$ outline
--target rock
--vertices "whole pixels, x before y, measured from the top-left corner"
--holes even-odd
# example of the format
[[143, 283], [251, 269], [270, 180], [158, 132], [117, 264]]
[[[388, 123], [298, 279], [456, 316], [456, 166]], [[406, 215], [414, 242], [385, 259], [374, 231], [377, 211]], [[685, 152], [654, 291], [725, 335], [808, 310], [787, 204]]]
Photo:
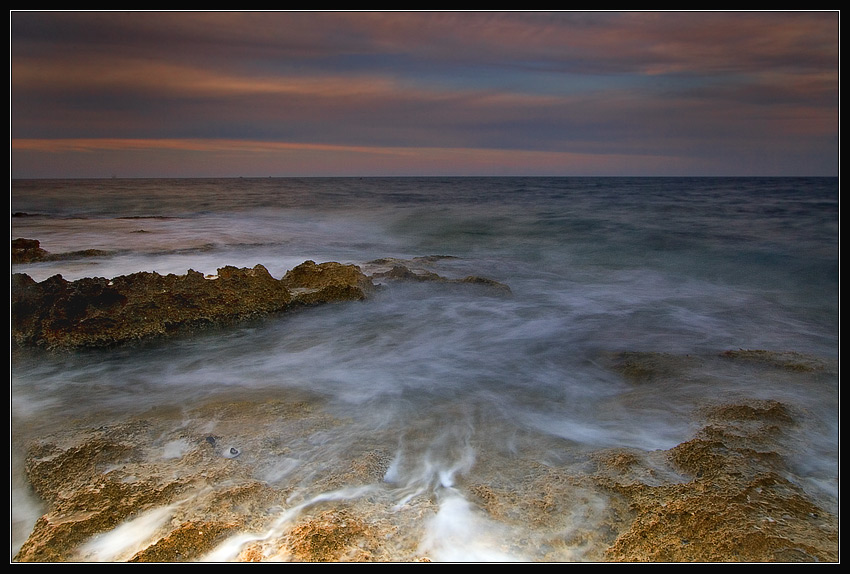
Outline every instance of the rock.
[[823, 371], [826, 367], [824, 361], [796, 352], [782, 352], [763, 350], [748, 350], [740, 349], [738, 350], [728, 350], [723, 352], [720, 356], [731, 360], [742, 361], [771, 366], [775, 368], [792, 371], [805, 372]]
[[39, 240], [19, 238], [12, 240], [11, 253], [11, 260], [13, 264], [19, 264], [43, 261], [54, 261], [90, 257], [99, 257], [113, 254], [113, 252], [96, 249], [88, 249], [58, 254], [53, 254], [41, 248]]
[[445, 281], [445, 279], [437, 274], [429, 271], [425, 271], [415, 272], [403, 265], [395, 263], [389, 271], [375, 273], [372, 277], [379, 279], [411, 281]]
[[[141, 272], [113, 278], [83, 278], [69, 283], [58, 274], [38, 283], [26, 274], [14, 273], [11, 282], [12, 340], [16, 345], [41, 347], [46, 349], [104, 347], [192, 331], [206, 327], [228, 325], [281, 312], [297, 306], [309, 306], [332, 302], [364, 300], [377, 289], [372, 279], [396, 281], [428, 281], [443, 284], [480, 286], [489, 294], [510, 295], [510, 287], [490, 279], [474, 276], [450, 280], [430, 271], [414, 270], [395, 260], [378, 260], [390, 268], [367, 277], [358, 265], [327, 262], [321, 264], [308, 260], [287, 272], [282, 279], [276, 280], [261, 264], [251, 268], [221, 267], [215, 275], [206, 277], [191, 269], [184, 275]], [[60, 255], [52, 255], [40, 248], [38, 240], [17, 239], [12, 242], [13, 260], [20, 262], [105, 254], [97, 250], [86, 250]], [[432, 263], [434, 258], [418, 258], [412, 261], [424, 264]]]
[[332, 262], [317, 264], [313, 260], [308, 260], [287, 272], [280, 282], [292, 292], [294, 303], [309, 305], [331, 301], [339, 301], [360, 300], [364, 299], [373, 292], [375, 287], [371, 280], [363, 274], [359, 267], [355, 265]]
[[625, 351], [608, 355], [605, 359], [609, 368], [621, 374], [629, 381], [633, 383], [650, 383], [661, 380], [667, 380], [673, 377], [682, 377], [687, 372], [694, 369], [702, 364], [703, 360], [697, 357], [685, 356], [656, 352]]
[[379, 281], [399, 282], [403, 281], [412, 282], [430, 282], [451, 285], [466, 285], [483, 287], [488, 294], [507, 296], [512, 294], [510, 287], [493, 279], [477, 276], [469, 276], [459, 279], [451, 279], [440, 275], [426, 268], [426, 266], [443, 259], [454, 259], [448, 256], [431, 256], [429, 257], [418, 257], [411, 260], [404, 260], [389, 258], [384, 258], [372, 261], [368, 265], [372, 270], [371, 279]]
[[11, 241], [11, 261], [13, 264], [26, 263], [45, 260], [49, 254], [47, 251], [41, 248], [39, 240], [19, 238]]
[[[438, 497], [430, 488], [398, 505], [400, 491], [385, 480], [400, 440], [393, 429], [360, 434], [322, 407], [324, 400], [310, 395], [283, 396], [278, 390], [271, 399], [262, 394], [237, 400], [226, 396], [189, 407], [179, 405], [104, 424], [87, 421], [27, 441], [24, 466], [30, 486], [45, 508], [14, 561], [188, 561], [208, 559], [221, 544], [251, 534], [227, 555], [238, 561], [334, 561], [406, 562], [427, 560], [423, 534], [439, 510]], [[464, 495], [479, 516], [511, 535], [499, 540], [545, 562], [834, 562], [838, 560], [838, 517], [797, 485], [787, 455], [792, 437], [810, 413], [783, 401], [738, 397], [731, 401], [710, 402], [694, 411], [695, 434], [667, 451], [612, 446], [563, 463], [540, 459], [540, 453], [570, 452], [560, 440], [538, 451], [505, 451], [487, 436], [478, 442], [475, 464], [451, 490]], [[329, 430], [358, 438], [332, 457], [308, 457], [270, 481], [272, 463], [314, 452], [316, 435], [326, 437]], [[166, 519], [121, 553], [102, 541], [119, 527], [164, 510]], [[221, 457], [217, 448], [232, 441], [245, 449], [239, 458]], [[162, 456], [166, 444], [184, 444], [178, 456]], [[363, 496], [324, 496], [349, 487]], [[92, 541], [111, 556], [92, 554]], [[534, 446], [546, 440], [535, 435]], [[788, 376], [809, 377], [796, 371]]]
[[285, 311], [296, 303], [316, 304], [365, 298], [373, 285], [356, 267], [334, 263], [316, 264], [310, 261], [290, 271], [284, 279], [276, 280], [261, 264], [251, 268], [222, 267], [211, 280], [191, 269], [183, 276], [143, 272], [112, 278], [85, 278], [70, 282], [57, 275], [38, 283], [26, 274], [15, 273], [12, 278], [12, 339], [17, 345], [56, 348], [102, 347], [195, 330], [203, 327], [228, 325]]
[[[17, 562], [70, 562], [77, 561], [182, 562], [200, 560], [231, 535], [247, 532], [265, 532], [271, 527], [299, 481], [270, 483], [255, 478], [271, 457], [282, 455], [281, 449], [269, 451], [270, 437], [252, 435], [252, 427], [274, 427], [290, 440], [309, 436], [337, 422], [328, 415], [313, 413], [309, 403], [274, 400], [235, 402], [229, 399], [220, 403], [214, 400], [189, 414], [194, 423], [187, 427], [183, 408], [170, 412], [160, 409], [142, 418], [119, 421], [113, 424], [72, 428], [33, 440], [27, 446], [25, 468], [30, 485], [43, 504], [44, 513], [35, 523], [31, 533], [13, 559]], [[279, 539], [270, 539], [274, 552], [299, 561], [380, 559], [380, 545], [389, 540], [389, 529], [379, 524], [368, 524], [356, 512], [336, 509], [318, 516], [304, 515]], [[231, 459], [219, 457], [210, 446], [217, 438], [199, 431], [214, 419], [223, 431], [247, 431], [241, 438], [255, 446], [249, 451], [267, 450], [262, 457]], [[363, 471], [376, 461], [372, 450], [349, 452], [325, 477], [337, 485], [355, 476], [379, 480], [385, 470]], [[129, 527], [121, 544], [110, 544], [106, 536], [120, 526], [128, 527], [138, 520], [150, 533], [135, 541], [136, 531]], [[176, 440], [186, 445], [179, 457], [162, 457], [163, 445]], [[250, 545], [239, 560], [261, 560], [264, 554]], [[145, 520], [158, 515], [162, 520]]]
[[480, 286], [484, 287], [490, 290], [491, 292], [503, 295], [509, 295], [512, 293], [510, 287], [504, 284], [489, 278], [474, 276], [466, 276], [468, 277], [453, 281], [457, 283]]
[[361, 547], [363, 541], [375, 537], [364, 523], [343, 510], [329, 510], [292, 528], [287, 537], [287, 544], [292, 560], [298, 562], [369, 562], [373, 556], [367, 550]]
[[783, 456], [776, 452], [783, 429], [792, 428], [794, 421], [786, 406], [775, 401], [757, 402], [750, 404], [729, 404], [706, 410], [709, 424], [693, 438], [664, 453], [670, 465], [687, 478], [679, 483], [650, 484], [632, 479], [634, 475], [623, 472], [624, 480], [606, 478], [600, 482], [626, 498], [632, 523], [606, 551], [605, 559], [620, 562], [828, 562], [837, 560], [838, 526], [836, 517], [814, 504], [800, 487], [786, 478], [788, 473]]
[[129, 562], [183, 562], [201, 557], [211, 550], [229, 534], [237, 528], [238, 523], [232, 522], [200, 521], [188, 521], [152, 545], [140, 551], [129, 560]]

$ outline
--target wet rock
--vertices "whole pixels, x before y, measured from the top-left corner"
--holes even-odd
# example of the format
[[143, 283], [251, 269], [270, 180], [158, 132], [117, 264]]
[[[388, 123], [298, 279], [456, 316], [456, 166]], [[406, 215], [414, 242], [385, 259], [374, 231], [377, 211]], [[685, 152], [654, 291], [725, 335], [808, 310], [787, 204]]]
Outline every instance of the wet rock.
[[294, 303], [309, 305], [331, 301], [348, 301], [364, 299], [373, 292], [375, 287], [371, 280], [363, 274], [359, 267], [355, 265], [332, 262], [317, 264], [313, 260], [308, 260], [287, 272], [281, 280], [282, 285], [286, 286], [292, 293]]
[[49, 254], [46, 250], [42, 249], [39, 240], [20, 238], [11, 241], [11, 261], [13, 264], [26, 263], [45, 260]]
[[288, 273], [282, 280], [274, 279], [261, 264], [251, 268], [223, 267], [210, 279], [191, 269], [184, 275], [141, 272], [111, 279], [85, 278], [70, 282], [57, 275], [38, 283], [26, 274], [14, 274], [12, 278], [12, 338], [16, 344], [50, 349], [110, 346], [214, 326], [221, 326], [286, 311], [295, 303], [314, 304], [365, 298], [372, 284], [356, 267], [332, 263], [317, 264], [308, 262]]
[[[796, 434], [806, 413], [797, 412], [789, 405], [778, 400], [754, 399], [738, 402], [695, 405], [695, 415], [703, 424], [695, 436], [671, 449], [647, 455], [636, 453], [597, 459], [600, 465], [596, 476], [599, 484], [622, 496], [624, 528], [605, 553], [604, 560], [633, 562], [829, 562], [838, 559], [837, 517], [819, 505], [801, 486], [785, 456], [798, 448]], [[836, 366], [823, 359], [798, 353], [738, 349], [711, 356], [686, 356], [649, 352], [627, 352], [608, 355], [605, 364], [640, 389], [649, 384], [657, 388], [686, 389], [688, 385], [710, 385], [713, 376], [753, 377], [762, 380], [780, 377], [811, 385], [837, 375]]]
[[780, 369], [801, 372], [808, 372], [821, 371], [830, 367], [821, 359], [795, 352], [783, 352], [764, 350], [737, 349], [724, 351], [720, 357], [732, 360], [770, 366]]
[[437, 274], [429, 271], [425, 271], [415, 272], [403, 265], [395, 263], [389, 271], [375, 273], [372, 277], [376, 279], [410, 281], [444, 281], [445, 279]]
[[620, 373], [628, 380], [634, 383], [649, 383], [681, 376], [702, 362], [701, 358], [654, 352], [648, 352], [626, 351], [609, 355], [603, 358], [607, 364], [609, 368]]
[[135, 554], [128, 562], [182, 562], [200, 558], [212, 549], [236, 529], [239, 525], [233, 522], [209, 521], [197, 521], [193, 520], [184, 523], [153, 544]]
[[[299, 396], [288, 402], [279, 399], [235, 402], [228, 397], [193, 409], [158, 410], [142, 417], [108, 425], [67, 429], [31, 442], [26, 455], [27, 477], [46, 508], [15, 561], [91, 561], [91, 542], [132, 520], [165, 508], [167, 518], [138, 547], [111, 557], [115, 561], [188, 561], [205, 559], [230, 537], [250, 533], [249, 539], [227, 555], [239, 561], [423, 561], [423, 526], [440, 510], [431, 490], [401, 506], [384, 479], [399, 437], [369, 433], [333, 460], [303, 460], [293, 474], [271, 480], [270, 459], [295, 456], [297, 442], [312, 443], [312, 438], [344, 423]], [[453, 489], [464, 493], [479, 515], [522, 535], [502, 539], [507, 546], [515, 545], [519, 557], [527, 548], [542, 561], [693, 562], [836, 562], [838, 518], [815, 503], [792, 479], [782, 455], [783, 442], [799, 422], [797, 411], [779, 401], [751, 400], [713, 405], [697, 412], [704, 425], [692, 438], [666, 451], [614, 448], [595, 452], [587, 463], [563, 465], [514, 452], [488, 450], [489, 440], [480, 442], [476, 463]], [[322, 497], [302, 506], [311, 496], [302, 490], [310, 482], [314, 493], [338, 493], [347, 488], [367, 486], [362, 497]], [[215, 447], [231, 440], [246, 447], [238, 460], [219, 457]], [[162, 457], [163, 446], [177, 440], [186, 445], [179, 457]], [[217, 420], [214, 432], [206, 425]]]
[[11, 263], [16, 264], [31, 263], [35, 262], [65, 260], [89, 257], [98, 257], [112, 254], [114, 252], [96, 249], [89, 249], [57, 254], [50, 253], [40, 247], [39, 240], [19, 238], [12, 240], [11, 251]]
[[68, 497], [60, 500], [52, 510], [38, 519], [29, 538], [15, 557], [16, 562], [53, 562], [74, 560], [73, 556], [68, 556], [68, 550], [78, 547], [95, 534], [113, 529], [142, 509], [172, 497], [177, 484], [163, 485], [148, 481], [129, 484], [105, 480], [97, 484], [71, 492]]
[[783, 404], [771, 402], [764, 404], [732, 404], [711, 409], [710, 422], [696, 437], [677, 446], [665, 453], [672, 468], [685, 474], [685, 481], [654, 485], [641, 481], [612, 479], [610, 473], [600, 482], [624, 497], [633, 522], [606, 551], [605, 560], [633, 562], [829, 562], [837, 560], [838, 526], [836, 517], [814, 504], [800, 487], [788, 479], [783, 457], [770, 447], [777, 448], [777, 427], [793, 425], [793, 420]]
[[458, 279], [450, 279], [430, 270], [428, 266], [444, 259], [455, 259], [448, 256], [431, 256], [404, 260], [392, 258], [384, 258], [371, 261], [367, 265], [371, 272], [370, 278], [375, 281], [382, 282], [429, 282], [450, 285], [467, 285], [481, 287], [486, 294], [508, 296], [512, 294], [510, 286], [492, 279], [478, 276], [468, 276]]
[[468, 276], [461, 279], [452, 281], [456, 283], [484, 287], [492, 293], [503, 295], [510, 295], [512, 292], [509, 286], [489, 278], [474, 276]]
[[359, 562], [370, 561], [372, 557], [368, 550], [362, 547], [363, 541], [374, 537], [365, 524], [355, 516], [343, 510], [329, 510], [307, 520], [290, 530], [286, 542], [293, 560], [299, 562]]
[[[267, 465], [268, 458], [283, 455], [269, 444], [269, 438], [245, 434], [242, 440], [253, 441], [250, 453], [266, 449], [260, 457], [229, 459], [220, 456], [210, 447], [221, 442], [221, 437], [187, 429], [183, 408], [170, 413], [158, 409], [150, 418], [133, 419], [96, 427], [81, 426], [42, 437], [27, 444], [25, 468], [30, 485], [44, 506], [44, 513], [36, 522], [28, 538], [14, 558], [15, 562], [56, 562], [81, 561], [181, 562], [203, 559], [230, 535], [248, 532], [263, 533], [272, 527], [303, 477], [271, 483], [257, 479], [257, 473]], [[380, 523], [370, 525], [357, 509], [334, 509], [304, 516], [269, 540], [259, 534], [257, 544], [247, 546], [238, 560], [254, 561], [272, 557], [309, 562], [345, 560], [389, 559], [384, 550], [391, 529]], [[202, 429], [214, 418], [225, 432], [255, 426], [273, 427], [288, 441], [309, 437], [335, 423], [324, 415], [315, 415], [308, 403], [279, 401], [239, 402], [211, 402], [189, 416]], [[350, 460], [343, 460], [328, 474], [344, 476], [330, 481], [339, 485], [356, 477], [377, 481], [375, 465], [384, 457], [368, 451], [350, 453]], [[162, 456], [163, 445], [177, 440], [186, 445], [179, 456]], [[105, 538], [123, 526], [126, 548], [117, 548]], [[130, 526], [139, 522], [146, 535]], [[146, 522], [145, 517], [156, 516], [160, 519]]]
[[38, 519], [29, 538], [15, 557], [15, 561], [38, 562], [72, 561], [74, 555], [68, 550], [77, 548], [95, 534], [110, 530], [141, 510], [168, 501], [185, 486], [178, 481], [164, 483], [149, 475], [130, 482], [104, 472], [108, 468], [130, 463], [139, 457], [135, 447], [110, 434], [108, 430], [101, 429], [83, 433], [73, 439], [71, 445], [58, 441], [47, 441], [34, 444], [30, 449], [26, 464], [26, 470], [32, 488], [50, 509]]
[[[77, 561], [88, 541], [152, 510], [174, 507], [173, 514], [144, 548], [115, 560], [176, 561], [202, 559], [228, 536], [250, 531], [256, 538], [241, 549], [238, 560], [357, 561], [407, 561], [420, 559], [421, 518], [435, 515], [437, 507], [430, 491], [400, 511], [395, 496], [381, 497], [399, 437], [364, 432], [356, 449], [346, 448], [334, 461], [304, 459], [280, 472], [280, 464], [294, 460], [298, 442], [307, 443], [342, 424], [308, 402], [276, 402], [241, 403], [227, 397], [194, 413], [175, 407], [173, 422], [161, 408], [147, 418], [106, 427], [70, 429], [28, 445], [25, 467], [30, 486], [47, 507], [15, 561]], [[666, 452], [617, 447], [590, 454], [588, 463], [559, 440], [532, 456], [523, 448], [501, 452], [490, 434], [477, 441], [476, 462], [453, 488], [465, 493], [485, 517], [516, 528], [522, 535], [503, 539], [539, 551], [543, 561], [694, 562], [833, 562], [838, 560], [838, 520], [797, 484], [784, 456], [805, 412], [779, 400], [736, 400], [695, 406], [697, 433]], [[757, 368], [770, 381], [782, 376], [803, 382], [819, 377], [823, 370], [785, 368], [786, 363], [816, 365], [814, 358], [796, 355], [751, 352], [705, 358], [652, 353], [614, 353], [607, 364], [639, 391], [653, 385], [679, 386], [721, 365], [735, 372]], [[20, 296], [16, 304], [38, 306], [40, 296], [60, 299], [63, 317], [85, 317], [134, 304], [118, 279], [68, 283], [58, 276], [41, 283], [21, 274], [13, 278], [13, 288]], [[190, 271], [191, 277], [161, 279], [217, 289], [218, 296], [274, 281], [263, 268], [241, 269], [226, 267], [212, 280]], [[346, 502], [325, 499], [278, 528], [280, 511], [297, 509], [299, 489], [310, 482], [317, 492], [336, 492], [348, 486], [379, 485], [366, 496]], [[337, 266], [308, 262], [289, 278], [293, 289], [313, 290], [332, 285]], [[179, 457], [162, 457], [163, 444], [185, 444]], [[237, 459], [220, 456], [232, 442], [244, 451]], [[529, 444], [541, 446], [545, 439], [535, 436]]]

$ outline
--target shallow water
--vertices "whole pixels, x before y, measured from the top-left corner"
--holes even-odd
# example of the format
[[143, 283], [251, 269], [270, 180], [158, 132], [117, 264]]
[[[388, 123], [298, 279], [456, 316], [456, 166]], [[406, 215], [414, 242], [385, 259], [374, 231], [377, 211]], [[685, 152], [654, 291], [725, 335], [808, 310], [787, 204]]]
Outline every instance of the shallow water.
[[[11, 372], [13, 448], [21, 447], [28, 439], [78, 424], [106, 423], [176, 405], [188, 411], [212, 399], [238, 400], [248, 394], [285, 397], [308, 393], [319, 409], [348, 423], [310, 434], [286, 457], [272, 456], [255, 468], [269, 482], [289, 480], [293, 468], [345, 456], [355, 438], [374, 437], [375, 444], [396, 453], [383, 482], [414, 490], [444, 488], [444, 506], [431, 518], [437, 532], [455, 528], [471, 536], [480, 517], [452, 487], [457, 480], [484, 466], [482, 452], [530, 452], [542, 462], [564, 464], [581, 453], [601, 448], [669, 449], [695, 432], [693, 409], [706, 401], [752, 397], [782, 400], [815, 414], [797, 465], [804, 482], [828, 500], [837, 496], [837, 387], [799, 388], [794, 383], [737, 375], [674, 382], [637, 389], [599, 362], [606, 353], [628, 350], [702, 356], [739, 348], [798, 351], [833, 360], [838, 358], [838, 179], [538, 178], [377, 178], [339, 179], [15, 181], [12, 187], [12, 213], [12, 236], [36, 239], [51, 253], [103, 248], [109, 255], [13, 266], [39, 281], [57, 273], [70, 280], [88, 276], [112, 277], [143, 270], [183, 274], [188, 268], [210, 274], [223, 265], [266, 266], [276, 278], [306, 259], [366, 265], [376, 258], [442, 255], [426, 262], [429, 269], [452, 279], [476, 274], [508, 284], [514, 294], [507, 298], [439, 285], [388, 285], [369, 301], [323, 307], [191, 337], [121, 349], [52, 356], [14, 353]], [[450, 544], [424, 532], [423, 541], [433, 555], [453, 560], [464, 546], [473, 558], [486, 556], [487, 537]], [[24, 496], [13, 500], [18, 547], [33, 521]]]

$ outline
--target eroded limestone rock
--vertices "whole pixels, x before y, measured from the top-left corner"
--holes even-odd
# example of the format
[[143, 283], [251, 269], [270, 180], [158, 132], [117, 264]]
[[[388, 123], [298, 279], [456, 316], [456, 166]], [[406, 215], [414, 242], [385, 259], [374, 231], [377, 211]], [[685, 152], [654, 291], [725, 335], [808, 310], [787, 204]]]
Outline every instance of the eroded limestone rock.
[[370, 279], [364, 275], [358, 266], [351, 264], [343, 264], [335, 262], [329, 262], [317, 264], [312, 260], [308, 260], [287, 272], [281, 280], [281, 284], [290, 289], [294, 302], [307, 305], [335, 301], [360, 300], [364, 299], [374, 291], [374, 286]]
[[54, 261], [90, 257], [96, 257], [110, 255], [112, 252], [96, 249], [88, 249], [56, 254], [47, 251], [40, 247], [40, 242], [34, 239], [18, 238], [11, 241], [11, 263], [16, 264], [29, 263], [43, 261]]
[[48, 256], [48, 252], [40, 247], [40, 241], [32, 239], [19, 238], [12, 240], [11, 246], [11, 261], [13, 264], [20, 263], [25, 263], [44, 260]]
[[379, 282], [408, 282], [421, 283], [428, 282], [446, 285], [468, 285], [483, 288], [483, 293], [500, 296], [508, 296], [513, 293], [508, 285], [492, 279], [475, 275], [454, 279], [447, 278], [431, 270], [430, 265], [445, 259], [455, 259], [449, 256], [428, 256], [405, 260], [393, 258], [383, 258], [371, 261], [366, 266], [372, 280]]
[[274, 279], [261, 264], [251, 268], [222, 267], [211, 279], [191, 269], [184, 275], [143, 272], [112, 278], [85, 278], [70, 282], [57, 275], [38, 283], [25, 274], [15, 273], [12, 278], [12, 339], [18, 345], [43, 347], [49, 349], [109, 346], [213, 326], [221, 326], [286, 311], [295, 303], [313, 304], [361, 299], [370, 292], [371, 282], [353, 265], [307, 262], [289, 273], [281, 280]]

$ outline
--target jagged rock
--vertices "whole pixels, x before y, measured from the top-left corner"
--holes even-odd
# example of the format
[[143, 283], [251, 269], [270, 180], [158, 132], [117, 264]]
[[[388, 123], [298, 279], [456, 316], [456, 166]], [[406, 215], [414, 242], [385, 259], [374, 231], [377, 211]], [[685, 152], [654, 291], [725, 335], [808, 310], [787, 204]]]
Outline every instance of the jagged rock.
[[236, 522], [211, 521], [188, 521], [152, 545], [140, 551], [129, 560], [129, 562], [182, 562], [198, 558], [211, 549], [239, 526]]
[[373, 274], [372, 277], [379, 279], [396, 280], [421, 281], [444, 281], [445, 279], [437, 274], [432, 272], [426, 271], [415, 272], [403, 265], [399, 264], [394, 264], [390, 270]]
[[[836, 517], [814, 504], [799, 486], [788, 480], [784, 457], [773, 449], [779, 446], [783, 429], [791, 428], [794, 422], [787, 406], [775, 401], [756, 401], [751, 404], [727, 404], [704, 410], [709, 422], [695, 437], [663, 453], [671, 466], [687, 478], [679, 483], [651, 484], [633, 479], [634, 471], [622, 469], [623, 479], [602, 478], [601, 483], [625, 497], [632, 523], [606, 551], [605, 560], [633, 562], [691, 562], [695, 561], [740, 562], [828, 562], [837, 560], [838, 530]], [[630, 462], [639, 465], [638, 459]]]
[[838, 531], [836, 518], [810, 502], [801, 490], [748, 452], [729, 449], [721, 442], [694, 439], [676, 447], [671, 454], [672, 460], [700, 473], [692, 481], [680, 484], [649, 485], [640, 483], [619, 484], [611, 488], [624, 495], [635, 518], [630, 526], [606, 552], [605, 559], [620, 562], [692, 562], [696, 561], [739, 562], [828, 562], [837, 560]]
[[372, 557], [369, 551], [361, 546], [364, 540], [375, 537], [366, 525], [355, 516], [342, 510], [330, 510], [295, 527], [288, 533], [287, 542], [293, 560], [299, 562], [369, 562]]
[[80, 258], [105, 256], [113, 254], [114, 252], [96, 249], [88, 249], [56, 254], [51, 253], [41, 248], [39, 240], [18, 238], [12, 241], [11, 260], [13, 264], [33, 263], [34, 262], [67, 260]]
[[277, 280], [261, 265], [250, 268], [223, 267], [210, 279], [191, 269], [184, 275], [143, 272], [112, 278], [85, 278], [70, 282], [57, 275], [38, 283], [26, 274], [15, 273], [12, 278], [12, 340], [19, 345], [51, 348], [72, 348], [108, 346], [212, 326], [224, 325], [285, 311], [295, 303], [308, 302], [312, 304], [364, 298], [372, 284], [356, 267], [332, 263], [317, 264], [308, 261], [289, 273], [283, 280]]
[[49, 255], [47, 251], [41, 248], [39, 240], [20, 238], [11, 241], [11, 261], [13, 264], [20, 263], [26, 263], [45, 260], [44, 259]]
[[[263, 480], [269, 459], [287, 458], [332, 428], [345, 433], [346, 420], [332, 416], [305, 395], [282, 399], [277, 392], [274, 399], [235, 401], [229, 396], [190, 408], [158, 409], [107, 425], [84, 423], [29, 442], [24, 465], [30, 485], [45, 507], [15, 562], [96, 560], [165, 562], [204, 560], [229, 537], [251, 532], [250, 540], [229, 554], [238, 561], [425, 561], [420, 521], [439, 511], [432, 491], [408, 501], [400, 511], [397, 497], [383, 487], [398, 439], [394, 431], [366, 433], [336, 458], [320, 460], [321, 473], [310, 463], [297, 466], [285, 479]], [[590, 460], [579, 465], [542, 462], [535, 453], [507, 452], [481, 440], [475, 465], [455, 488], [464, 494], [481, 516], [525, 534], [515, 542], [544, 561], [688, 562], [834, 562], [838, 560], [838, 517], [797, 485], [787, 454], [790, 439], [808, 415], [806, 410], [778, 400], [736, 398], [732, 401], [711, 402], [694, 411], [699, 429], [689, 439], [668, 450], [612, 447], [590, 453]], [[101, 558], [91, 547], [114, 551], [100, 537], [116, 533], [118, 527], [167, 508], [167, 518], [136, 547]], [[313, 492], [332, 493], [353, 485], [383, 485], [366, 496], [347, 499], [324, 498], [320, 504], [301, 506], [300, 490], [310, 482]], [[245, 454], [237, 459], [221, 456], [217, 445], [235, 440]], [[173, 441], [182, 444], [178, 455], [162, 456]], [[803, 380], [811, 374], [794, 371], [785, 375]], [[676, 373], [683, 373], [695, 362], [687, 360]], [[673, 365], [673, 355], [664, 355], [664, 364]]]
[[[430, 281], [446, 284], [484, 286], [487, 293], [510, 295], [509, 286], [490, 279], [474, 276], [451, 280], [429, 271], [413, 270], [394, 260], [379, 260], [390, 265], [390, 269], [368, 276], [356, 265], [333, 262], [318, 263], [308, 260], [287, 272], [282, 279], [276, 281], [261, 264], [251, 268], [222, 267], [215, 275], [207, 277], [191, 269], [184, 275], [141, 272], [113, 278], [83, 278], [70, 283], [58, 274], [38, 283], [26, 274], [14, 273], [11, 281], [12, 340], [16, 345], [59, 348], [104, 347], [194, 330], [210, 326], [220, 326], [284, 311], [292, 307], [365, 299], [377, 289], [372, 279], [385, 280]], [[69, 255], [54, 256], [40, 248], [37, 240], [17, 239], [12, 242], [13, 261], [22, 262], [63, 258]], [[78, 256], [104, 254], [96, 250], [73, 252]], [[434, 258], [417, 258], [418, 263], [432, 263]]]
[[355, 265], [332, 262], [317, 264], [313, 260], [308, 260], [287, 272], [281, 280], [282, 284], [292, 291], [293, 302], [308, 305], [330, 301], [362, 300], [374, 291], [374, 285], [370, 279], [363, 274], [359, 267]]
[[459, 279], [452, 279], [442, 276], [435, 272], [429, 270], [424, 267], [442, 259], [451, 259], [449, 256], [417, 257], [409, 261], [391, 258], [384, 258], [372, 261], [368, 264], [372, 270], [371, 278], [376, 281], [389, 281], [430, 282], [454, 285], [473, 285], [485, 288], [488, 293], [500, 295], [511, 295], [512, 291], [509, 286], [489, 278], [477, 276], [469, 276]]
[[[337, 423], [332, 417], [313, 411], [308, 402], [271, 400], [257, 402], [224, 400], [212, 401], [191, 412], [199, 422], [186, 427], [182, 408], [179, 415], [158, 409], [147, 417], [92, 427], [84, 425], [37, 439], [28, 444], [25, 468], [32, 489], [44, 505], [44, 513], [35, 523], [31, 533], [13, 559], [17, 562], [118, 561], [141, 562], [178, 562], [200, 560], [231, 534], [265, 531], [296, 486], [285, 481], [272, 483], [256, 479], [259, 468], [264, 468], [269, 456], [279, 455], [287, 449], [283, 445], [270, 452], [270, 437], [242, 431], [255, 425], [260, 428], [272, 426], [293, 441]], [[364, 522], [356, 513], [334, 510], [327, 520], [307, 515], [280, 539], [269, 540], [275, 551], [300, 561], [369, 559], [378, 555], [380, 544], [388, 539], [388, 530]], [[324, 477], [333, 485], [356, 479], [380, 480], [386, 465], [377, 461], [391, 458], [388, 452], [380, 455], [369, 448], [349, 452]], [[220, 456], [203, 428], [212, 420], [217, 420], [218, 428], [232, 438], [235, 434], [253, 456], [237, 459]], [[122, 540], [125, 546], [111, 544], [103, 537], [120, 526], [136, 522], [145, 524], [150, 534], [140, 540]], [[262, 552], [249, 546], [240, 560], [262, 560]], [[162, 456], [170, 442], [180, 442], [179, 454]], [[171, 416], [179, 416], [178, 424]]]

